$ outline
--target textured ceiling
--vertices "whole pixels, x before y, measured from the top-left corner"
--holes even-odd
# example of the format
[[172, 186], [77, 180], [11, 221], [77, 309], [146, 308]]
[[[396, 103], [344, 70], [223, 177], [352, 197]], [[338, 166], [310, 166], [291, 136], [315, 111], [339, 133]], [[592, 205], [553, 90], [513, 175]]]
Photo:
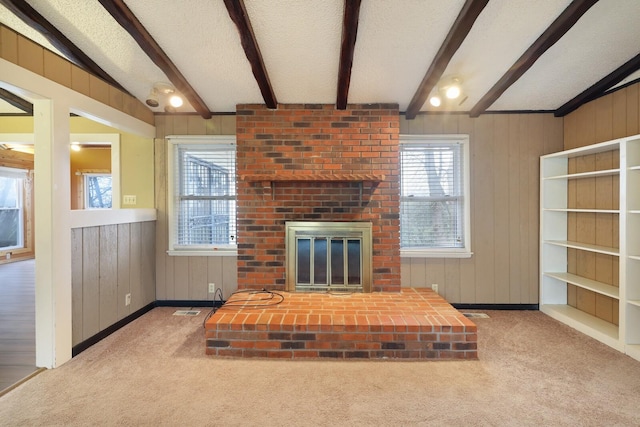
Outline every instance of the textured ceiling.
[[[466, 0], [365, 0], [361, 3], [348, 98], [349, 103], [395, 102], [405, 111]], [[124, 0], [127, 5], [212, 112], [234, 112], [238, 103], [265, 103], [242, 45], [240, 35], [222, 0]], [[344, 0], [243, 0], [275, 96], [280, 103], [335, 103], [338, 83]], [[488, 107], [488, 111], [555, 110], [638, 54], [640, 35], [640, 0], [600, 0], [518, 80]], [[436, 109], [425, 103], [420, 110], [469, 111], [570, 4], [571, 0], [490, 0], [443, 72], [443, 77], [454, 76], [462, 78], [464, 94], [461, 99]], [[144, 102], [154, 82], [169, 82], [168, 78], [97, 0], [26, 0], [30, 5], [134, 96]], [[59, 53], [47, 40], [0, 5], [0, 22], [53, 51]], [[617, 85], [627, 84], [640, 78], [637, 71]], [[195, 112], [191, 105], [185, 104], [178, 112]], [[6, 112], [0, 101], [0, 113]]]

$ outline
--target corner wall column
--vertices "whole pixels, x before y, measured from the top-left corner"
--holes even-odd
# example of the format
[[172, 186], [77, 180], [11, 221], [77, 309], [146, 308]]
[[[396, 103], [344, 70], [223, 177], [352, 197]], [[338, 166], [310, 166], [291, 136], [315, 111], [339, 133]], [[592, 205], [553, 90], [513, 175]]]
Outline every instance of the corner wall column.
[[36, 263], [36, 363], [38, 367], [55, 368], [72, 358], [72, 316], [70, 208], [70, 161], [69, 150], [70, 126], [69, 121], [70, 107], [60, 99], [54, 100], [38, 100], [34, 101], [35, 179], [35, 241]]

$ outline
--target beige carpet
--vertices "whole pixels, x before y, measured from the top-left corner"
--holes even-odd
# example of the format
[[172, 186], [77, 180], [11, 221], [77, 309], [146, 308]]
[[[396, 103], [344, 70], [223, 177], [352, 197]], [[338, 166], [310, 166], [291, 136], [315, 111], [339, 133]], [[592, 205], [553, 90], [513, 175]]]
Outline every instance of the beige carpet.
[[171, 308], [157, 308], [84, 352], [60, 368], [44, 372], [0, 398], [0, 425], [14, 426], [29, 425], [65, 426], [112, 425], [271, 426], [339, 425], [396, 426], [421, 425], [470, 425], [623, 426], [640, 425], [640, 363], [613, 350], [537, 312], [488, 312], [490, 319], [473, 319], [479, 326], [480, 361], [453, 362], [219, 360], [204, 355], [202, 323], [206, 310], [197, 317], [175, 317]]

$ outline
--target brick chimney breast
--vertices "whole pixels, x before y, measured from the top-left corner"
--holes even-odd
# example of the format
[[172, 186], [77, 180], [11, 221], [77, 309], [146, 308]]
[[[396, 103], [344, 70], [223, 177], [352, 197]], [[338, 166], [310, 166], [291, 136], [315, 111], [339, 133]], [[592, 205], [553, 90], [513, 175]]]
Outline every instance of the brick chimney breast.
[[397, 104], [349, 104], [346, 110], [336, 110], [334, 105], [314, 104], [284, 104], [273, 110], [258, 104], [242, 104], [237, 106], [237, 205], [238, 289], [285, 289], [285, 221], [366, 221], [372, 223], [373, 257], [372, 291], [396, 292], [400, 290], [399, 214], [399, 113]]

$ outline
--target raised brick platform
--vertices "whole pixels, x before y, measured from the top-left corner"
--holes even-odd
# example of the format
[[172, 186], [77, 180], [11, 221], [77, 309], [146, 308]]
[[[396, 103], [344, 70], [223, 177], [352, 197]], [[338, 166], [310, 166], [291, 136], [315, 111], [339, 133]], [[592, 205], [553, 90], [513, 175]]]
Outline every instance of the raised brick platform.
[[343, 359], [355, 358], [374, 359], [477, 359], [477, 326], [436, 293], [427, 289], [404, 289], [398, 293], [337, 294], [280, 292], [276, 295], [243, 292], [235, 294], [206, 322], [206, 354], [222, 357], [247, 357], [296, 359], [303, 358], [320, 358]]

